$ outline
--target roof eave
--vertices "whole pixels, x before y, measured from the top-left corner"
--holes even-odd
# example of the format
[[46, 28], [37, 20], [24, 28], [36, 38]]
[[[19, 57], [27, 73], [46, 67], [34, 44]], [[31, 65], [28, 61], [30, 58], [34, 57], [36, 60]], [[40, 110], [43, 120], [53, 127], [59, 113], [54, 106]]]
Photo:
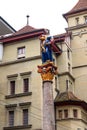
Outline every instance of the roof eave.
[[24, 34], [12, 35], [9, 37], [5, 37], [1, 39], [0, 38], [0, 42], [7, 43], [18, 41], [23, 40], [29, 38], [31, 38], [39, 36], [42, 34], [46, 34], [50, 32], [48, 32], [44, 29], [40, 29], [38, 30], [37, 30], [25, 33]]
[[63, 16], [66, 20], [67, 21], [68, 16], [75, 14], [74, 15], [78, 13], [80, 13], [86, 11], [87, 11], [87, 8], [83, 8], [85, 9], [80, 9], [68, 12], [68, 13], [63, 14]]
[[82, 101], [70, 100], [64, 100], [66, 101], [61, 101], [57, 102], [59, 101], [54, 101], [54, 105], [57, 106], [70, 106], [71, 105], [76, 106], [80, 106], [86, 110], [87, 112], [87, 103], [86, 102], [81, 100]]

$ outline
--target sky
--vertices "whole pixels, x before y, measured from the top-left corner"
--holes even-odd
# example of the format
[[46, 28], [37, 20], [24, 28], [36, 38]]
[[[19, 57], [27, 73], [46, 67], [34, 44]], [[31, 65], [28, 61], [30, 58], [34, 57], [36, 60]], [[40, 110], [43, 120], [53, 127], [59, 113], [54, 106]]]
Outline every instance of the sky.
[[0, 16], [11, 25], [14, 29], [18, 31], [20, 29], [25, 26], [26, 26], [27, 22], [27, 20], [26, 16], [29, 15], [29, 25], [33, 27], [38, 29], [43, 28], [49, 29], [50, 30], [50, 34], [55, 35], [60, 34], [65, 32], [65, 28], [69, 27], [66, 21], [63, 16], [63, 14], [67, 13], [69, 11], [75, 6], [78, 1], [79, 0], [0, 0]]

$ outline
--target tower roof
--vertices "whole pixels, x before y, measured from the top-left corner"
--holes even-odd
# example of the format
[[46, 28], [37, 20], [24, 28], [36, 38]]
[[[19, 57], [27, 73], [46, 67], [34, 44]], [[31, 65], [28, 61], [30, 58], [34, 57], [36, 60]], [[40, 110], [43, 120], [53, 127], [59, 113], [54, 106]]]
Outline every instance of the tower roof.
[[54, 101], [55, 106], [70, 106], [68, 105], [80, 106], [86, 110], [87, 112], [87, 102], [84, 101], [79, 99], [79, 98], [75, 96], [72, 92], [67, 91], [62, 93], [61, 93], [58, 95], [56, 97]]
[[71, 92], [66, 91], [66, 92], [61, 93], [55, 98], [55, 102], [70, 101], [70, 100], [73, 101], [82, 101], [79, 99]]
[[62, 15], [67, 19], [67, 15], [68, 16], [72, 14], [75, 14], [80, 12], [87, 11], [87, 0], [79, 0], [77, 4], [68, 12]]

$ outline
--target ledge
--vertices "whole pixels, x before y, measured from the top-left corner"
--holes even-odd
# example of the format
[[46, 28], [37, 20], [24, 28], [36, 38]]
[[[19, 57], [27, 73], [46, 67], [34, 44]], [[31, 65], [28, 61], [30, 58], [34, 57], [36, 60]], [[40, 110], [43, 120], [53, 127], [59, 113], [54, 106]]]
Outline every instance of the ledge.
[[18, 59], [13, 61], [1, 62], [0, 61], [0, 66], [4, 66], [8, 65], [15, 64], [23, 62], [31, 61], [34, 60], [41, 59], [41, 56], [39, 54], [38, 56], [28, 57], [29, 58]]
[[16, 77], [14, 78], [18, 77], [18, 74], [15, 74], [11, 75], [7, 75], [8, 80], [9, 78], [13, 78]]
[[58, 73], [58, 76], [68, 75], [69, 76], [73, 79], [74, 82], [75, 79], [71, 73], [67, 72], [62, 72], [64, 73]]
[[81, 121], [85, 123], [87, 126], [87, 121], [82, 120], [84, 119], [72, 118], [66, 118], [64, 119], [56, 119], [56, 121], [71, 121], [69, 120], [77, 121]]
[[11, 95], [7, 95], [6, 94], [5, 99], [15, 98], [19, 97], [28, 96], [32, 95], [32, 92], [25, 92], [27, 93], [23, 93]]
[[31, 104], [31, 102], [22, 102], [24, 103], [19, 103], [19, 105], [20, 107], [25, 106], [30, 106]]
[[28, 72], [26, 72], [20, 73], [20, 76], [30, 75], [32, 72], [30, 71]]
[[26, 125], [14, 126], [8, 127], [4, 127], [3, 130], [12, 130], [23, 129], [32, 128], [32, 127], [31, 123], [30, 125]]
[[81, 24], [71, 27], [65, 29], [68, 31], [78, 29], [80, 29], [84, 27], [87, 27], [87, 24], [83, 23], [85, 24]]
[[17, 107], [17, 104], [8, 104], [10, 105], [5, 105], [5, 108], [13, 108]]

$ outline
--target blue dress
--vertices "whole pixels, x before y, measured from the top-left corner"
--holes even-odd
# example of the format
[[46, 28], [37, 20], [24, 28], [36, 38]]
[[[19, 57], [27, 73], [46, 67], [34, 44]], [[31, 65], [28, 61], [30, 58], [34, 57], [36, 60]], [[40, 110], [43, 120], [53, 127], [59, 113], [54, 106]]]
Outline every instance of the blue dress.
[[51, 38], [53, 37], [49, 36], [51, 37], [47, 37], [46, 41], [45, 39], [45, 44], [44, 45], [45, 51], [42, 51], [42, 63], [44, 63], [49, 60], [49, 61], [53, 61], [52, 53], [51, 42]]

